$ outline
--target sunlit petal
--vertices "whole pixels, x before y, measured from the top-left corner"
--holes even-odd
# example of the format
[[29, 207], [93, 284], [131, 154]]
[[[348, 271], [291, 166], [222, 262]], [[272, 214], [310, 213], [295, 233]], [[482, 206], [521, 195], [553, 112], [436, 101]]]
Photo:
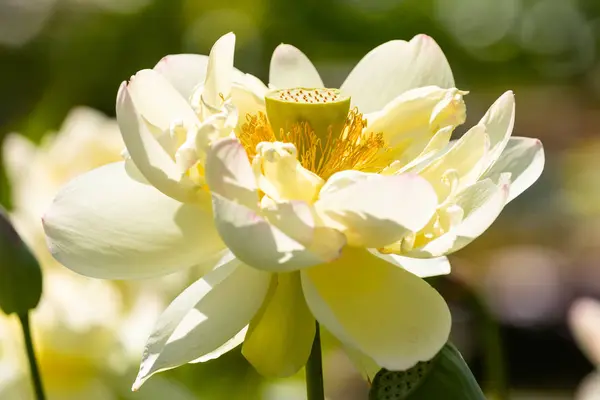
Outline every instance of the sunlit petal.
[[335, 262], [302, 271], [302, 283], [308, 306], [320, 323], [347, 346], [353, 347], [370, 357], [380, 366], [394, 370], [403, 370], [414, 366], [417, 362], [432, 359], [447, 341], [451, 324], [450, 312], [443, 298], [422, 279], [375, 256], [363, 249], [346, 248], [341, 258]]
[[545, 156], [542, 144], [538, 139], [527, 138], [523, 137], [511, 137], [502, 153], [490, 170], [485, 173], [483, 178], [489, 178], [496, 182], [501, 178], [502, 174], [509, 173], [511, 182], [508, 200], [510, 202], [533, 184], [540, 176], [543, 170], [545, 162]]
[[410, 251], [407, 255], [413, 257], [425, 258], [442, 256], [459, 250], [467, 245], [483, 233], [497, 218], [507, 202], [510, 184], [504, 183], [497, 184], [488, 178], [473, 185], [456, 196], [455, 202], [465, 212], [462, 222], [448, 232], [438, 237], [422, 247]]
[[452, 72], [447, 60], [439, 46], [431, 37], [424, 35], [417, 35], [409, 42], [398, 40], [386, 42], [367, 53], [351, 72], [341, 87], [343, 93], [352, 97], [353, 102], [363, 113], [368, 113], [382, 109], [389, 102], [404, 92], [415, 88], [434, 85], [443, 88], [451, 88], [455, 86]]
[[69, 268], [79, 273], [97, 278], [122, 279], [139, 278], [162, 275], [206, 262], [210, 264], [224, 247], [213, 224], [209, 195], [205, 195], [203, 201], [195, 204], [182, 204], [165, 195], [152, 186], [129, 175], [121, 162], [98, 168], [73, 180], [60, 191], [43, 220], [50, 250], [56, 259]]
[[139, 373], [133, 387], [135, 391], [154, 373], [173, 368], [198, 359], [216, 350], [242, 330], [259, 309], [265, 298], [270, 282], [270, 274], [246, 266], [237, 259], [233, 259], [212, 271], [186, 289], [172, 302], [159, 319], [145, 349]]
[[281, 44], [275, 50], [271, 59], [269, 74], [269, 84], [279, 89], [299, 87], [314, 88], [320, 88], [324, 86], [318, 72], [312, 63], [306, 55], [294, 46], [287, 44]]
[[[348, 240], [348, 244], [353, 246], [380, 247], [393, 242], [401, 238], [409, 232], [419, 230], [429, 221], [437, 206], [437, 197], [432, 187], [423, 179], [415, 175], [406, 174], [390, 176], [380, 176], [376, 178], [358, 180], [353, 184], [336, 191], [329, 190], [323, 194], [315, 204], [315, 209], [325, 225], [343, 232]], [[330, 180], [336, 180], [335, 174]], [[341, 179], [348, 179], [345, 174]]]

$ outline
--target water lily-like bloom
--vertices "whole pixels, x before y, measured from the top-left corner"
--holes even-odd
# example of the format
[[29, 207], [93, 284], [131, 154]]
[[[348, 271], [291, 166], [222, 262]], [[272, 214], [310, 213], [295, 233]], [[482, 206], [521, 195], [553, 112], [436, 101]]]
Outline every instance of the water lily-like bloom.
[[535, 139], [510, 138], [514, 121], [514, 98], [510, 91], [501, 96], [479, 122], [457, 141], [449, 141], [453, 130], [465, 120], [464, 92], [456, 88], [444, 53], [431, 38], [421, 35], [409, 41], [391, 41], [373, 49], [357, 64], [339, 90], [325, 88], [314, 66], [303, 53], [288, 44], [277, 47], [271, 61], [269, 89], [254, 77], [233, 69], [234, 35], [227, 34], [215, 43], [209, 57], [189, 55], [167, 56], [152, 70], [141, 71], [119, 89], [117, 113], [129, 160], [100, 168], [70, 183], [59, 194], [44, 219], [51, 250], [59, 261], [76, 271], [96, 277], [129, 278], [162, 274], [201, 264], [207, 273], [182, 293], [161, 316], [146, 347], [135, 389], [154, 373], [186, 363], [213, 359], [243, 342], [242, 353], [261, 374], [287, 377], [300, 369], [307, 360], [315, 333], [315, 319], [352, 351], [387, 369], [406, 369], [423, 360], [430, 360], [448, 340], [451, 315], [442, 297], [421, 278], [450, 272], [445, 255], [462, 247], [485, 231], [508, 202], [539, 178], [544, 163], [542, 145]]

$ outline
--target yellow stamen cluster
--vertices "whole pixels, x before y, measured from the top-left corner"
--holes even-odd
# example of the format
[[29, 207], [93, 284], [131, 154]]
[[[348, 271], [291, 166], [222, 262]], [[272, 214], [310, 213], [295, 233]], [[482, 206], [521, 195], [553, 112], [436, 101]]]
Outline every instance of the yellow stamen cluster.
[[286, 132], [282, 130], [276, 134], [273, 131], [265, 114], [251, 115], [246, 116], [247, 122], [242, 125], [239, 139], [251, 159], [256, 155], [256, 146], [262, 142], [272, 142], [277, 141], [294, 144], [298, 150], [299, 160], [304, 167], [325, 179], [329, 178], [335, 172], [352, 169], [367, 172], [377, 172], [387, 166], [386, 148], [382, 133], [364, 133], [366, 122], [361, 113], [354, 109], [349, 112], [344, 126], [341, 133], [329, 131], [324, 139], [319, 138], [307, 122], [299, 122], [292, 125], [290, 130]]

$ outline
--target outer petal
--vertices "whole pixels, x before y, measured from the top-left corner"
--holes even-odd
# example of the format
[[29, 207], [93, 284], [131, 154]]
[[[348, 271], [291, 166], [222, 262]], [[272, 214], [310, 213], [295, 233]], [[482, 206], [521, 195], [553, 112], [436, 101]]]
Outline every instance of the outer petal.
[[163, 132], [169, 129], [174, 120], [182, 120], [187, 127], [198, 123], [196, 115], [185, 98], [160, 74], [155, 71], [150, 69], [146, 69], [138, 72], [131, 79], [127, 86], [127, 90], [132, 99], [137, 112], [150, 124], [158, 128]]
[[[370, 174], [366, 175], [371, 178], [358, 180], [353, 184], [336, 191], [328, 189], [315, 204], [315, 209], [325, 225], [343, 232], [350, 246], [381, 247], [400, 239], [411, 231], [417, 231], [425, 226], [437, 208], [437, 196], [429, 183], [416, 175], [409, 174], [389, 176], [381, 176], [375, 178]], [[349, 178], [349, 174], [342, 175], [343, 181]], [[334, 188], [335, 184], [329, 183], [327, 188]], [[329, 179], [336, 181], [335, 175]]]
[[302, 283], [308, 306], [319, 322], [345, 344], [355, 348], [373, 359], [382, 367], [395, 370], [403, 370], [414, 366], [417, 362], [432, 359], [447, 341], [451, 324], [450, 312], [442, 297], [422, 279], [375, 256], [363, 249], [346, 248], [341, 258], [333, 263], [302, 271]]
[[165, 77], [170, 83], [185, 99], [189, 100], [192, 94], [198, 85], [203, 84], [206, 76], [206, 72], [208, 64], [208, 56], [204, 55], [190, 54], [177, 54], [163, 57], [156, 65], [153, 69]]
[[409, 42], [397, 40], [387, 42], [375, 48], [366, 55], [362, 59], [351, 72], [341, 87], [343, 93], [352, 96], [353, 104], [359, 108], [364, 114], [382, 109], [386, 104], [405, 91], [415, 88], [433, 85], [445, 88], [455, 87], [453, 76], [447, 60], [442, 51], [433, 39], [425, 35], [417, 35]]
[[538, 139], [527, 138], [523, 137], [511, 137], [502, 153], [490, 170], [484, 174], [483, 178], [490, 178], [497, 183], [503, 173], [510, 173], [511, 184], [507, 202], [511, 201], [519, 195], [536, 181], [540, 176], [543, 170], [545, 162], [545, 156], [542, 144]]
[[433, 240], [424, 246], [411, 251], [407, 255], [413, 257], [425, 258], [436, 257], [460, 250], [479, 236], [494, 222], [506, 204], [509, 192], [509, 184], [502, 182], [498, 185], [487, 179], [475, 184], [458, 194], [455, 200], [456, 204], [464, 210], [464, 217], [462, 222], [445, 234]]
[[[254, 267], [274, 271], [289, 271], [330, 261], [338, 256], [341, 248], [345, 243], [341, 234], [331, 229], [317, 227], [311, 214], [304, 211], [308, 205], [295, 203], [268, 211], [274, 218], [272, 224], [263, 217], [258, 206], [258, 197], [255, 179], [245, 151], [237, 140], [228, 138], [216, 142], [208, 154], [206, 165], [206, 178], [213, 196], [213, 206], [217, 228], [221, 236], [231, 251], [244, 262]], [[310, 237], [308, 241], [298, 241]]]
[[248, 330], [248, 326], [245, 326], [242, 330], [215, 350], [204, 355], [194, 360], [190, 361], [190, 363], [201, 363], [209, 361], [218, 358], [222, 355], [232, 350], [244, 342]]
[[[170, 83], [185, 99], [189, 100], [194, 92], [199, 86], [204, 84], [207, 70], [209, 57], [205, 55], [191, 54], [177, 54], [163, 57], [156, 65], [153, 69], [165, 77]], [[255, 92], [259, 94], [261, 90], [267, 90], [263, 83], [252, 75], [246, 74], [234, 67], [232, 71], [232, 82], [251, 87]]]
[[424, 278], [449, 274], [451, 271], [451, 266], [447, 257], [440, 257], [423, 259], [407, 257], [393, 254], [383, 254], [376, 250], [370, 250], [372, 254], [390, 263], [398, 266], [408, 271], [421, 278]]
[[261, 375], [273, 377], [285, 377], [293, 375], [301, 369], [306, 363], [310, 354], [315, 334], [315, 320], [305, 302], [298, 272], [278, 274], [274, 282], [273, 292], [263, 306], [263, 310], [253, 320], [243, 345], [242, 353]]
[[269, 84], [279, 89], [298, 87], [316, 88], [320, 88], [324, 86], [318, 72], [312, 63], [306, 55], [294, 46], [286, 44], [280, 44], [275, 50], [271, 59], [269, 75]]
[[182, 204], [159, 192], [152, 186], [134, 179], [126, 172], [123, 161], [96, 169], [73, 180], [61, 190], [44, 217], [43, 222], [50, 250], [58, 261], [79, 273], [97, 278], [124, 279], [148, 277], [166, 274], [213, 259], [224, 247], [214, 227], [208, 195], [198, 204]]
[[234, 259], [217, 268], [193, 284], [177, 297], [159, 318], [153, 334], [148, 340], [138, 376], [133, 386], [134, 390], [138, 389], [152, 374], [190, 362], [218, 348], [239, 332], [259, 310], [268, 290], [270, 282], [270, 274], [246, 266], [237, 259]]
[[515, 117], [515, 106], [514, 95], [512, 91], [507, 91], [495, 101], [478, 124], [484, 126], [489, 137], [490, 141], [490, 149], [486, 158], [486, 163], [482, 166], [486, 169], [494, 164], [506, 146], [512, 133]]
[[132, 97], [125, 83], [120, 87], [117, 99], [117, 120], [130, 157], [140, 171], [150, 183], [169, 196], [181, 201], [195, 201], [197, 189], [186, 176], [182, 175], [178, 167], [172, 157], [158, 141], [150, 131], [146, 122], [134, 104]]

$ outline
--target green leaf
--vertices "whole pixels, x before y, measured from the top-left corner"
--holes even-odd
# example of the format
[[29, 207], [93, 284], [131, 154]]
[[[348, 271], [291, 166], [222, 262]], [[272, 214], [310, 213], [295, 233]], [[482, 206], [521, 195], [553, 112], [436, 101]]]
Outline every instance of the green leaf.
[[12, 225], [7, 214], [4, 209], [0, 206], [0, 309], [6, 314], [16, 313], [23, 316], [31, 309], [35, 308], [39, 302], [42, 291], [42, 273], [38, 262], [27, 246], [22, 240]]
[[485, 400], [485, 396], [460, 353], [451, 343], [447, 343], [437, 355], [431, 361], [418, 363], [415, 367], [405, 371], [391, 371], [383, 369], [378, 372], [373, 381], [369, 396], [369, 400], [398, 400], [402, 399], [415, 400], [441, 399], [448, 400]]

